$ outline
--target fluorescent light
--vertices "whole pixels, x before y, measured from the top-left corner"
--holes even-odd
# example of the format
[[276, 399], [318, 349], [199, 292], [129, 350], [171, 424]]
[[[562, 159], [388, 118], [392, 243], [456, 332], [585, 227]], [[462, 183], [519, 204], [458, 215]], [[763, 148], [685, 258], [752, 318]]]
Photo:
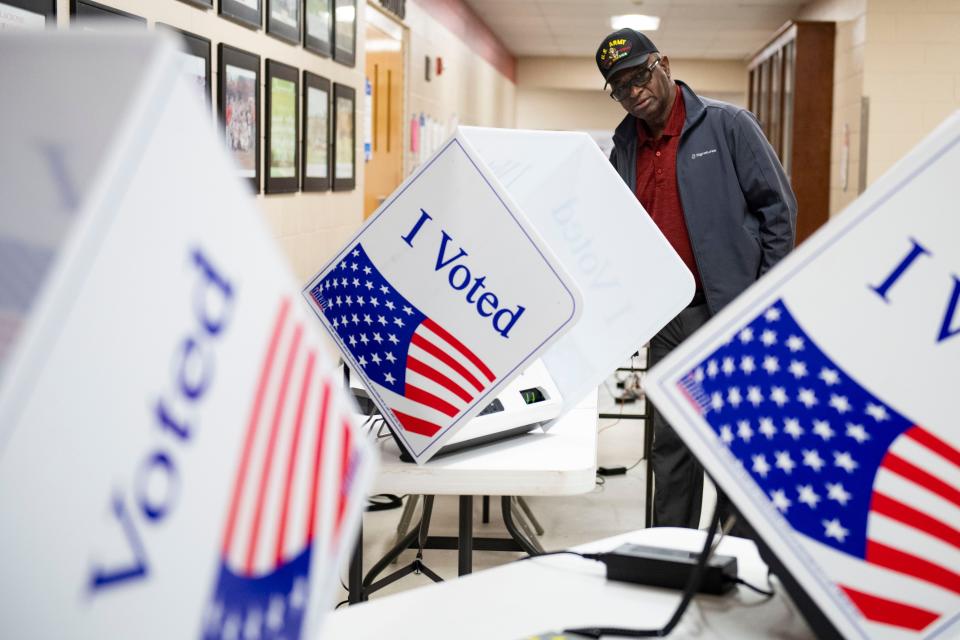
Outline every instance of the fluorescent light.
[[657, 31], [661, 20], [658, 16], [654, 16], [639, 14], [627, 14], [625, 15], [615, 15], [611, 17], [611, 25], [614, 30], [618, 30], [622, 28], [631, 28], [640, 31]]

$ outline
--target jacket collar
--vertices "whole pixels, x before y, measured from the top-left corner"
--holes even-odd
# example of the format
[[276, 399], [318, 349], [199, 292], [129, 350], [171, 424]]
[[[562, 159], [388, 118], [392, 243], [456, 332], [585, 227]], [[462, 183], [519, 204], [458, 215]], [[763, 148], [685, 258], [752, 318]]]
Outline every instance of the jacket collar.
[[[687, 130], [697, 122], [705, 114], [705, 105], [702, 99], [694, 93], [692, 89], [682, 81], [676, 80], [677, 85], [682, 92], [686, 114], [683, 131]], [[627, 144], [635, 144], [637, 137], [637, 118], [628, 113], [615, 130], [613, 138], [615, 145], [620, 146]]]

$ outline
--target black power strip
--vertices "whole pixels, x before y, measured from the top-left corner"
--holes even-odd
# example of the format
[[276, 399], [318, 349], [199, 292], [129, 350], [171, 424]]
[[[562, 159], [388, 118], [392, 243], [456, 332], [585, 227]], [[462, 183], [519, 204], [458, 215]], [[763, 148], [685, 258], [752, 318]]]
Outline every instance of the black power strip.
[[[699, 552], [684, 551], [631, 544], [624, 544], [610, 552], [600, 554], [598, 559], [607, 566], [607, 579], [679, 590], [685, 589], [690, 575], [697, 563]], [[699, 590], [700, 593], [723, 595], [736, 586], [738, 568], [736, 557], [713, 555], [708, 561], [704, 569]]]

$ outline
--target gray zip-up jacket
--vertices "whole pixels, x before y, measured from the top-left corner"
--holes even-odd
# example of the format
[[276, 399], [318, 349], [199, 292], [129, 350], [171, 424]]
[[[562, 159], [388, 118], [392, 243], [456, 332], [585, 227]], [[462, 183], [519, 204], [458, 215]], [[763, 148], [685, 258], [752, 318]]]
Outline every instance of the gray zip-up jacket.
[[[796, 199], [776, 154], [765, 138], [753, 114], [733, 105], [699, 97], [685, 84], [678, 81], [684, 100], [686, 116], [679, 143], [676, 162], [678, 189], [695, 260], [702, 280], [706, 302], [711, 313], [715, 314], [777, 263], [794, 247], [797, 209]], [[628, 114], [615, 131], [610, 161], [632, 191], [636, 191], [637, 118]]]

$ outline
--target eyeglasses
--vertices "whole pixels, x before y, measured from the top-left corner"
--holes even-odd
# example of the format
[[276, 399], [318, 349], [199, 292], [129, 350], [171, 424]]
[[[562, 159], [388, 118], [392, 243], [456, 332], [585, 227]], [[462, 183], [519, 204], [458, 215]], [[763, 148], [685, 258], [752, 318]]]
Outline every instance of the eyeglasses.
[[642, 69], [642, 70], [612, 89], [609, 95], [614, 100], [619, 102], [631, 96], [634, 88], [639, 89], [649, 83], [652, 78], [653, 71], [661, 61], [660, 57], [650, 66]]

